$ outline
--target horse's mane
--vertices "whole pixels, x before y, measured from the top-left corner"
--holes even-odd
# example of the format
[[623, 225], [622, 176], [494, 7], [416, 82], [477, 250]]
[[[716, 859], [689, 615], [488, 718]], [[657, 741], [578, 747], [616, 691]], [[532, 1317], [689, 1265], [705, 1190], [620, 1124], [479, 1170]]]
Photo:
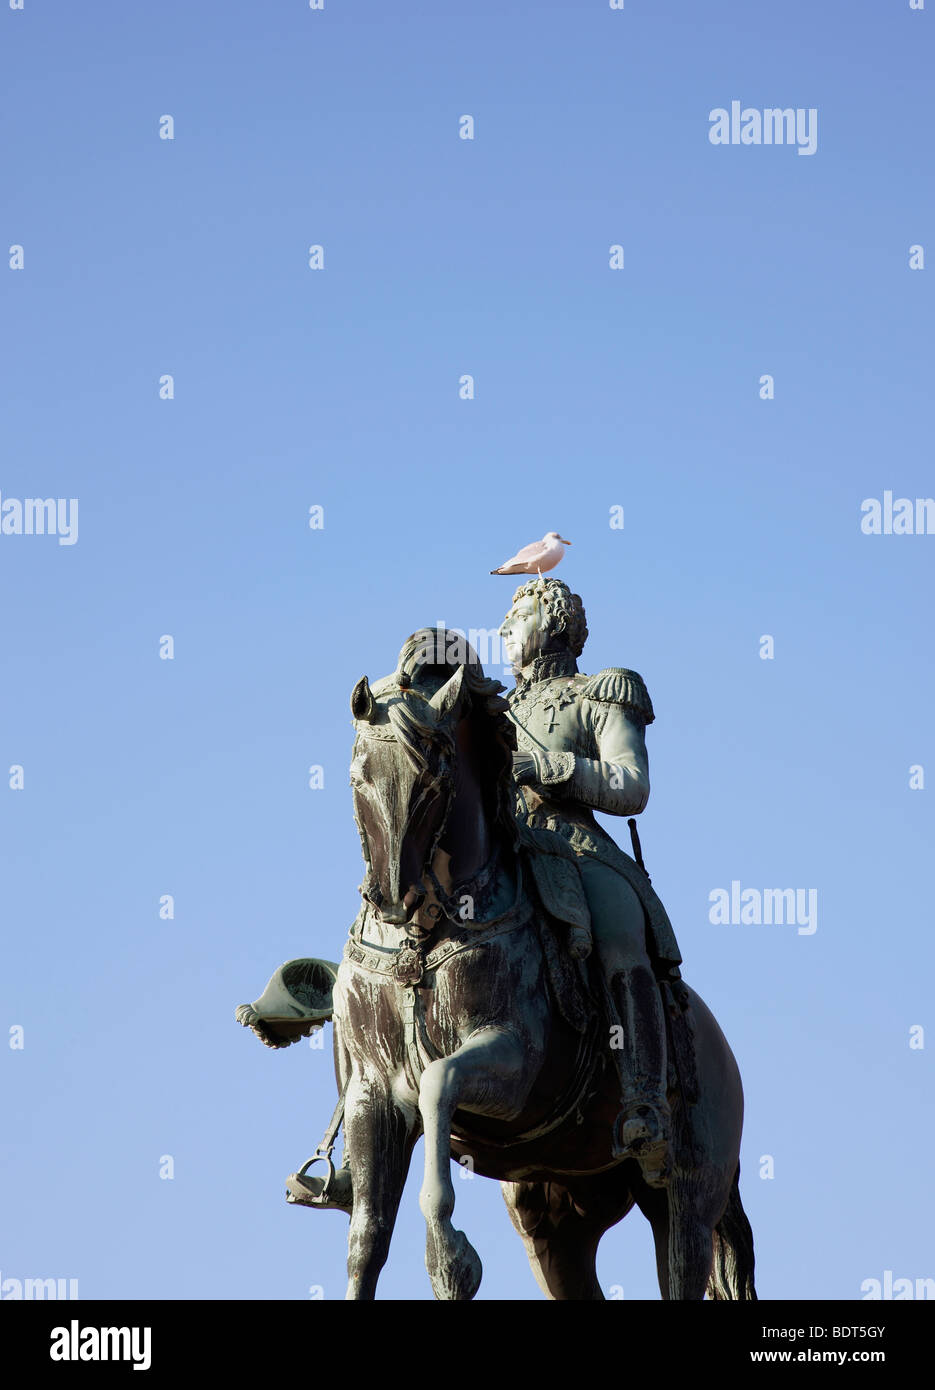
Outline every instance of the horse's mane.
[[[389, 707], [388, 718], [407, 754], [418, 766], [427, 766], [425, 744], [441, 742], [451, 756], [455, 747], [455, 725], [446, 721], [436, 724], [424, 709], [424, 700], [433, 696], [460, 667], [464, 669], [463, 688], [467, 693], [466, 715], [474, 721], [475, 746], [481, 765], [481, 779], [485, 794], [492, 798], [487, 809], [511, 845], [517, 842], [512, 756], [516, 748], [515, 728], [507, 714], [508, 704], [500, 695], [506, 688], [498, 681], [485, 675], [476, 651], [460, 634], [439, 627], [416, 631], [406, 640], [400, 652], [395, 675], [402, 699]], [[410, 690], [416, 698], [407, 697]]]

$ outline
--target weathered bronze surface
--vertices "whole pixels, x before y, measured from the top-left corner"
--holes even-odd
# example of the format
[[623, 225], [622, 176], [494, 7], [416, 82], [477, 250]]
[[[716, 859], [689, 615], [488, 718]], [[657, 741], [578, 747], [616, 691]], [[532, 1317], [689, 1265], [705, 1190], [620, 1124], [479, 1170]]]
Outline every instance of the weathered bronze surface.
[[[425, 1171], [419, 1200], [427, 1227], [426, 1264], [436, 1298], [472, 1299], [480, 1283], [481, 1262], [464, 1233], [454, 1229], [450, 1157], [498, 1180], [539, 1284], [551, 1299], [600, 1299], [594, 1261], [600, 1236], [637, 1204], [652, 1225], [663, 1299], [755, 1298], [753, 1243], [738, 1188], [743, 1100], [737, 1064], [712, 1013], [680, 977], [678, 948], [667, 916], [643, 869], [599, 828], [592, 810], [636, 815], [649, 795], [644, 729], [654, 716], [642, 679], [621, 667], [586, 678], [575, 667], [586, 633], [583, 609], [559, 580], [536, 581], [519, 589], [503, 629], [518, 683], [508, 703], [463, 639], [438, 629], [418, 631], [404, 644], [395, 673], [372, 685], [364, 676], [352, 692], [356, 734], [350, 777], [365, 863], [361, 910], [352, 926], [331, 1001], [302, 1002], [283, 1025], [283, 997], [273, 988], [275, 1017], [265, 1022], [260, 1000], [242, 1021], [282, 1046], [278, 1029], [319, 1023], [322, 1010], [333, 1010], [338, 1104], [316, 1158], [328, 1164], [326, 1177], [308, 1178], [307, 1164], [289, 1179], [289, 1201], [349, 1212], [348, 1299], [373, 1299], [415, 1143], [425, 1134]], [[305, 961], [290, 977], [320, 984], [330, 963]], [[344, 1164], [335, 1172], [330, 1156], [343, 1114]]]

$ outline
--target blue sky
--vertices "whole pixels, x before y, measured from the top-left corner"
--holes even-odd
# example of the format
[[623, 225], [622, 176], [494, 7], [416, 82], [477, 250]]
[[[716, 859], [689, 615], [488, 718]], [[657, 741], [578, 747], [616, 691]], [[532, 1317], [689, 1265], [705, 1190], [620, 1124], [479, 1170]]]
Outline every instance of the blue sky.
[[[555, 527], [574, 542], [559, 572], [585, 600], [591, 634], [581, 667], [640, 670], [658, 713], [648, 737], [653, 793], [640, 825], [645, 856], [681, 940], [686, 976], [718, 1015], [741, 1066], [747, 1099], [742, 1188], [756, 1239], [761, 1297], [858, 1298], [867, 1278], [932, 1276], [932, 1044], [910, 1049], [911, 1028], [930, 1025], [933, 684], [931, 582], [935, 537], [861, 534], [864, 498], [931, 496], [931, 272], [909, 269], [909, 246], [931, 242], [931, 15], [902, 3], [666, 4], [435, 4], [157, 3], [26, 4], [0, 16], [6, 126], [2, 239], [2, 498], [78, 498], [79, 541], [0, 533], [4, 669], [0, 697], [3, 930], [0, 946], [0, 1277], [78, 1277], [82, 1297], [337, 1298], [344, 1294], [345, 1218], [286, 1208], [281, 1180], [313, 1150], [335, 1100], [329, 1051], [266, 1052], [232, 1017], [291, 956], [340, 957], [361, 869], [347, 782], [352, 684], [390, 671], [404, 637], [423, 623], [495, 629], [514, 587], [487, 572], [518, 546]], [[458, 1217], [486, 1264], [480, 1298], [539, 1297], [495, 1183], [457, 1181]], [[818, 150], [710, 144], [709, 111], [743, 103], [817, 110]], [[732, 883], [817, 889], [818, 930], [710, 922], [709, 893]], [[657, 1298], [648, 1225], [632, 1214], [601, 1245], [599, 1273], [628, 1298]], [[417, 1196], [420, 1145], [379, 1296], [430, 1298]], [[310, 245], [324, 246], [324, 270], [308, 269]], [[175, 660], [159, 660], [161, 635], [175, 637]], [[23, 270], [6, 270], [11, 246], [23, 246]]]

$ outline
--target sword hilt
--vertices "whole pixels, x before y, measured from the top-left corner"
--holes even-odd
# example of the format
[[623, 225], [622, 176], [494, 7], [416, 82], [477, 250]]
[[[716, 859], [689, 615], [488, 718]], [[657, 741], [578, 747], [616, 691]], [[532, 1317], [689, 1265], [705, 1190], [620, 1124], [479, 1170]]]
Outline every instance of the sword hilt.
[[628, 825], [630, 832], [633, 856], [637, 864], [646, 876], [647, 880], [651, 882], [643, 860], [641, 846], [635, 818], [631, 817], [628, 820]]

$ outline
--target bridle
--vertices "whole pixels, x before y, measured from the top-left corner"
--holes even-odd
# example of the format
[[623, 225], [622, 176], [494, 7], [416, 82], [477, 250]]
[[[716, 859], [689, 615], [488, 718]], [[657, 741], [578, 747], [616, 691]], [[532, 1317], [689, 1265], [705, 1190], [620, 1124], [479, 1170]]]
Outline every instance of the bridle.
[[[429, 844], [419, 877], [420, 882], [430, 881], [439, 906], [431, 905], [426, 911], [437, 919], [444, 915], [452, 924], [463, 925], [462, 918], [451, 916], [451, 906], [459, 894], [446, 895], [432, 867], [449, 821], [455, 797], [452, 760], [442, 751], [437, 770], [425, 769], [423, 775], [427, 783], [424, 794], [434, 798], [442, 788], [446, 793], [443, 814]], [[357, 820], [365, 862], [369, 871], [359, 889], [362, 896], [379, 914], [385, 898], [373, 871], [373, 860], [366, 828]], [[403, 745], [389, 725], [375, 725], [355, 718], [354, 722], [358, 737]], [[396, 685], [389, 693], [401, 697], [414, 696], [429, 705], [428, 699], [410, 687]], [[416, 805], [407, 811], [400, 837], [400, 845], [405, 843], [411, 821], [421, 802], [421, 797]], [[397, 924], [404, 932], [411, 933], [420, 930], [410, 923]]]

